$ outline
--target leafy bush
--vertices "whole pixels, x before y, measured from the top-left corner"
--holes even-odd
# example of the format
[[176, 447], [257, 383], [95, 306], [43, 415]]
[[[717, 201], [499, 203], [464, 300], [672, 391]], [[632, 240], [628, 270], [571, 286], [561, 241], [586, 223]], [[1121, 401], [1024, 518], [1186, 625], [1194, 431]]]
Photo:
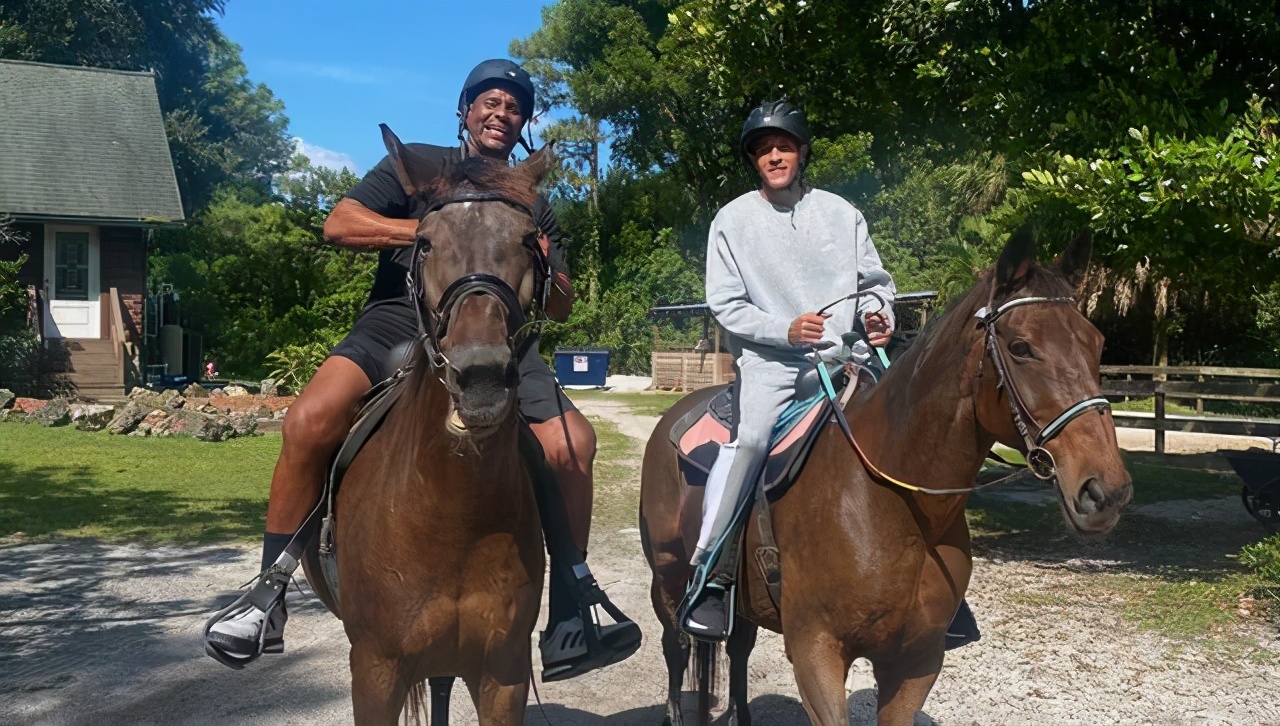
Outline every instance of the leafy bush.
[[1244, 547], [1240, 553], [1240, 562], [1250, 569], [1263, 582], [1257, 590], [1262, 597], [1271, 600], [1274, 606], [1280, 606], [1280, 534], [1275, 534], [1258, 542]]

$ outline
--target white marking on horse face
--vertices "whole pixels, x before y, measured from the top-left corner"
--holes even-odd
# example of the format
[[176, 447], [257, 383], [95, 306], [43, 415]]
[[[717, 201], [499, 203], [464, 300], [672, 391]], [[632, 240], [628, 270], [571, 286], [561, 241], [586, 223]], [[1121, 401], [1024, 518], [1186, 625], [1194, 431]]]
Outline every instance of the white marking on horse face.
[[470, 209], [472, 202], [468, 201], [464, 202], [463, 201], [464, 209]]

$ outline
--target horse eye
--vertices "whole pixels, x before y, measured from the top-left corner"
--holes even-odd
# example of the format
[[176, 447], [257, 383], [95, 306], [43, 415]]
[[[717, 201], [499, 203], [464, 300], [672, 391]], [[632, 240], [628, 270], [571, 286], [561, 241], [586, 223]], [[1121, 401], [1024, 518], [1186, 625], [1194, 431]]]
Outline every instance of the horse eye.
[[1026, 340], [1019, 339], [1009, 343], [1009, 350], [1015, 357], [1024, 358], [1029, 358], [1033, 357], [1033, 352], [1031, 346]]

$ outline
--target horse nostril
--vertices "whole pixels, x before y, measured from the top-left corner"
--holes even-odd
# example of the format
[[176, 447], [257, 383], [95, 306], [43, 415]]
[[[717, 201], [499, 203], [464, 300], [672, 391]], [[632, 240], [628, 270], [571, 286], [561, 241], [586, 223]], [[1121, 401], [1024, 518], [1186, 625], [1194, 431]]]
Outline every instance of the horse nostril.
[[1096, 478], [1091, 477], [1081, 488], [1076, 498], [1078, 511], [1085, 515], [1092, 515], [1102, 510], [1106, 502], [1106, 496]]

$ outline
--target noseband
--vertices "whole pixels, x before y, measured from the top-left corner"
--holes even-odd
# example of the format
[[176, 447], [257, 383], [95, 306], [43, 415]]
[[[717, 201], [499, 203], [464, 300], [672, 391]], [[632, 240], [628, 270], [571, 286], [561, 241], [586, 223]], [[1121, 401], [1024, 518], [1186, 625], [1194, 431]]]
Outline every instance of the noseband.
[[1069, 407], [1045, 425], [1040, 425], [1031, 413], [1013, 383], [1005, 351], [997, 342], [998, 334], [995, 322], [1010, 309], [1031, 304], [1066, 303], [1075, 304], [1071, 297], [1027, 297], [1009, 301], [990, 311], [986, 306], [974, 313], [985, 329], [985, 343], [997, 374], [997, 388], [1004, 391], [1011, 407], [1014, 423], [1023, 439], [1026, 450], [1025, 457], [1029, 468], [1039, 479], [1048, 480], [1056, 477], [1056, 463], [1044, 445], [1060, 434], [1071, 421], [1090, 410], [1110, 410], [1110, 404], [1104, 396], [1085, 399]]
[[[429, 241], [419, 236], [414, 244], [407, 280], [417, 319], [419, 336], [434, 368], [440, 369], [450, 364], [439, 343], [448, 333], [451, 320], [459, 304], [469, 295], [489, 295], [499, 300], [505, 308], [508, 341], [519, 356], [528, 340], [528, 320], [516, 292], [507, 281], [495, 275], [480, 273], [461, 276], [448, 285], [435, 306], [430, 306], [426, 298], [421, 272], [431, 249]], [[539, 237], [544, 234], [530, 206], [497, 192], [466, 191], [432, 202], [423, 218], [449, 205], [474, 202], [502, 202], [524, 213], [533, 221]], [[544, 306], [551, 272], [549, 259], [536, 240], [523, 246], [535, 257], [535, 274], [539, 276], [536, 299]]]

